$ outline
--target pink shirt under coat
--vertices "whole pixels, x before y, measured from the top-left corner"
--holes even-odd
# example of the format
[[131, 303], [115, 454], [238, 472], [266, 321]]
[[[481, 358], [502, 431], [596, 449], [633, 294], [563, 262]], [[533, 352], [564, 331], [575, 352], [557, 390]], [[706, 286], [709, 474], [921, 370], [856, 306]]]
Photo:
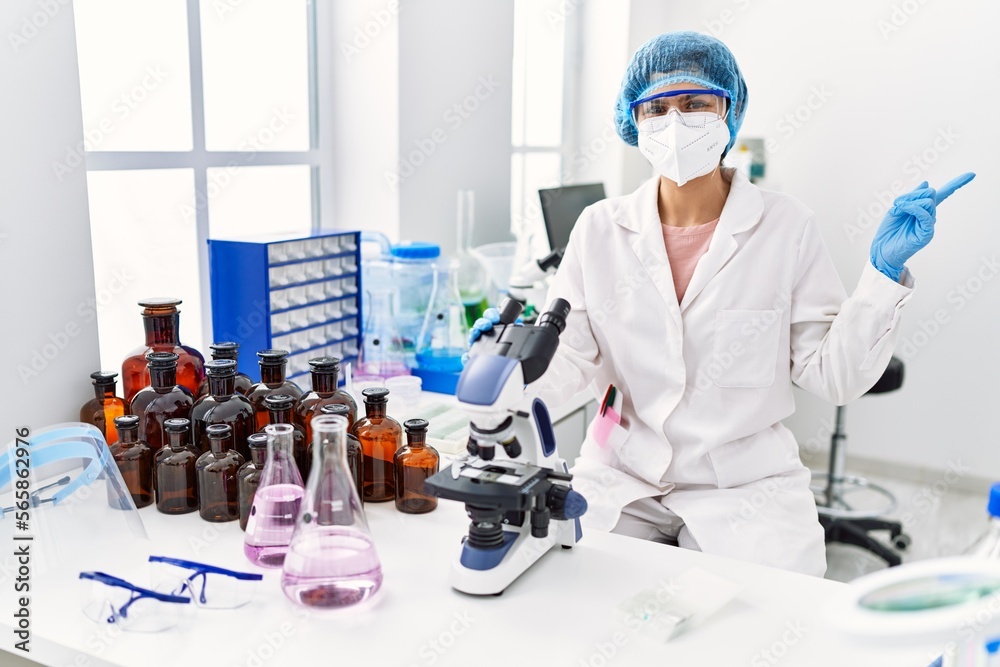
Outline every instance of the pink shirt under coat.
[[682, 302], [684, 294], [689, 284], [698, 261], [707, 251], [719, 219], [710, 222], [694, 226], [680, 227], [661, 224], [666, 251], [672, 273], [678, 305]]

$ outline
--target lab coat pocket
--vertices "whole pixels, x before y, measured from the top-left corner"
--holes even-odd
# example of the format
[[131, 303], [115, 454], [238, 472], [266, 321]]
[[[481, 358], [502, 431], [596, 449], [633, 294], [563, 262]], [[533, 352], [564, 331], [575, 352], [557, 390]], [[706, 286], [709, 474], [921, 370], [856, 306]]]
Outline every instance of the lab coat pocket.
[[586, 439], [581, 453], [602, 463], [617, 467], [626, 462], [624, 456], [625, 446], [629, 436], [629, 429], [619, 424], [611, 424], [605, 438], [599, 433], [599, 423], [603, 419], [599, 414], [589, 425]]
[[716, 316], [715, 327], [714, 354], [706, 371], [718, 387], [745, 388], [759, 388], [772, 386], [775, 378], [778, 348], [783, 319], [781, 310], [719, 310]]

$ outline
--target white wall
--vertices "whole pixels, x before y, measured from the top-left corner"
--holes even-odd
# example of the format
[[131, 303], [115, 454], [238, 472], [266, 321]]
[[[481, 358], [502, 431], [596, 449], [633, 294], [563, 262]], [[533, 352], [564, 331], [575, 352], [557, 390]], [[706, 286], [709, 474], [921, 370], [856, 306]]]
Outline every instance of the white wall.
[[456, 213], [456, 192], [460, 189], [474, 189], [476, 213], [475, 245], [510, 239], [511, 125], [514, 2], [469, 2], [465, 0], [422, 0], [405, 5], [400, 17], [399, 72], [400, 119], [399, 154], [400, 237], [435, 242], [447, 253], [455, 247]]
[[[977, 171], [978, 178], [941, 207], [935, 240], [909, 263], [916, 278], [916, 293], [905, 309], [899, 353], [908, 363], [905, 389], [892, 395], [863, 398], [849, 408], [850, 452], [890, 462], [937, 468], [959, 461], [972, 475], [1000, 478], [1000, 457], [996, 456], [1000, 365], [996, 342], [1000, 329], [1000, 275], [988, 262], [1000, 257], [1000, 231], [993, 199], [1000, 170], [995, 158], [1000, 148], [993, 121], [1000, 95], [994, 83], [1000, 62], [996, 30], [1000, 6], [987, 0], [959, 0], [947, 3], [889, 0], [845, 0], [835, 5], [745, 0], [712, 0], [696, 3], [654, 3], [649, 0], [633, 0], [631, 47], [660, 32], [683, 29], [714, 33], [734, 50], [749, 86], [749, 107], [741, 135], [774, 139], [768, 161], [768, 186], [794, 195], [816, 211], [824, 235], [848, 292], [856, 285], [876, 227], [891, 196], [878, 194], [893, 187], [906, 191], [925, 178], [936, 187], [964, 171]], [[799, 391], [797, 415], [787, 422], [802, 443], [825, 438], [833, 408]], [[648, 174], [626, 171], [628, 191]], [[963, 286], [980, 291], [967, 300], [957, 290]], [[859, 208], [875, 212], [871, 224], [859, 217]], [[932, 326], [936, 314], [945, 324]], [[912, 158], [926, 152], [920, 165]]]
[[332, 216], [323, 216], [326, 224], [381, 231], [393, 240], [410, 239], [437, 242], [448, 253], [455, 245], [456, 191], [469, 188], [476, 192], [476, 244], [510, 239], [510, 138], [513, 41], [513, 2], [471, 3], [461, 0], [361, 0], [333, 3], [331, 20], [335, 46], [332, 52], [333, 112], [334, 190]]
[[82, 165], [58, 180], [51, 165], [84, 141], [72, 6], [53, 2], [47, 15], [35, 0], [7, 0], [0, 5], [0, 31], [4, 36], [0, 57], [0, 88], [3, 92], [0, 120], [3, 136], [0, 166], [0, 305], [4, 315], [0, 324], [0, 341], [9, 358], [0, 369], [0, 444], [13, 440], [15, 427], [29, 426], [33, 431], [52, 423], [78, 420], [80, 406], [93, 395], [89, 374], [99, 368], [94, 276], [85, 171]]

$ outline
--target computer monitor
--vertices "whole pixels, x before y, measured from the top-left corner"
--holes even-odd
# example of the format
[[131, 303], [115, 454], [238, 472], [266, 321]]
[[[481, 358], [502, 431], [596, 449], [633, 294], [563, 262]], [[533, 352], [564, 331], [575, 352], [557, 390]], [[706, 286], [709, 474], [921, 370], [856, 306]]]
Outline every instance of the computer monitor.
[[542, 213], [551, 250], [567, 247], [571, 230], [582, 212], [588, 206], [605, 198], [603, 183], [591, 183], [539, 190]]

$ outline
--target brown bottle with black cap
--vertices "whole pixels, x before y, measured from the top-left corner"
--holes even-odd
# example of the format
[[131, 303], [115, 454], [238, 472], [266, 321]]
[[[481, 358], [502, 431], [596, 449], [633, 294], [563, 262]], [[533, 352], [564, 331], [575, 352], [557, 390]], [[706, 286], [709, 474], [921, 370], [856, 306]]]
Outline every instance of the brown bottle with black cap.
[[[230, 359], [238, 363], [239, 350], [240, 346], [237, 342], [220, 342], [209, 345], [213, 360], [224, 359]], [[234, 391], [245, 396], [249, 391], [253, 384], [253, 380], [247, 375], [237, 370], [237, 372], [234, 382]], [[196, 398], [209, 394], [207, 376], [199, 388]]]
[[295, 382], [286, 379], [286, 372], [288, 351], [270, 349], [257, 352], [260, 366], [261, 381], [253, 385], [247, 394], [255, 413], [255, 432], [262, 430], [269, 422], [269, 415], [266, 407], [263, 402], [267, 396], [275, 394], [287, 394], [297, 401], [302, 395], [302, 391]]
[[238, 471], [245, 461], [243, 457], [233, 449], [233, 428], [227, 424], [211, 424], [206, 430], [210, 445], [210, 451], [203, 453], [196, 462], [198, 481], [199, 511], [202, 519], [212, 522], [222, 522], [238, 520], [240, 515], [238, 485]]
[[[148, 506], [153, 502], [152, 455], [150, 447], [138, 437], [139, 425], [139, 417], [132, 415], [116, 417], [114, 424], [118, 432], [118, 441], [110, 447], [110, 451], [125, 484], [137, 508]], [[111, 500], [111, 488], [109, 484], [109, 500]]]
[[154, 454], [165, 444], [166, 440], [163, 428], [164, 422], [168, 419], [178, 418], [189, 419], [194, 402], [192, 394], [186, 387], [176, 384], [176, 372], [178, 355], [171, 352], [152, 352], [146, 355], [151, 382], [150, 386], [143, 388], [134, 396], [130, 405], [130, 413], [140, 417], [139, 433], [141, 437], [148, 443]]
[[116, 395], [117, 373], [105, 371], [97, 371], [90, 375], [93, 382], [95, 397], [86, 402], [80, 409], [80, 421], [97, 427], [104, 436], [109, 446], [118, 441], [117, 431], [114, 426], [114, 419], [125, 414], [126, 410], [125, 402]]
[[181, 514], [193, 512], [199, 509], [196, 463], [199, 455], [191, 445], [191, 425], [189, 419], [181, 418], [165, 420], [164, 426], [167, 442], [154, 456], [154, 485], [157, 511], [168, 514]]
[[[295, 402], [291, 395], [283, 394], [273, 394], [264, 398], [264, 403], [269, 415], [269, 424], [287, 424], [293, 426], [293, 456], [303, 479], [308, 479], [308, 475], [311, 468], [311, 458], [304, 429], [298, 424], [293, 421], [292, 411]], [[264, 432], [262, 427], [258, 432]]]
[[410, 419], [403, 423], [406, 434], [407, 444], [396, 452], [394, 458], [395, 482], [395, 507], [401, 512], [415, 514], [430, 512], [437, 507], [437, 498], [425, 492], [424, 482], [439, 471], [439, 456], [437, 451], [426, 443], [428, 423], [425, 419]]
[[182, 345], [179, 341], [179, 312], [177, 308], [183, 301], [173, 298], [155, 298], [141, 300], [138, 305], [144, 308], [142, 313], [145, 335], [145, 344], [134, 350], [124, 360], [122, 366], [122, 381], [125, 404], [129, 405], [136, 393], [150, 384], [146, 355], [150, 352], [173, 352], [179, 356], [176, 370], [177, 383], [185, 387], [194, 395], [205, 377], [204, 359], [200, 352], [191, 347]]
[[393, 500], [395, 495], [394, 469], [393, 458], [402, 443], [402, 428], [398, 422], [386, 414], [389, 390], [383, 387], [375, 387], [362, 390], [367, 415], [355, 422], [353, 432], [362, 445], [364, 456], [364, 500], [371, 502], [383, 502]]
[[234, 392], [234, 381], [236, 373], [236, 361], [226, 359], [209, 361], [205, 364], [210, 384], [210, 393], [197, 400], [191, 411], [191, 417], [195, 447], [202, 453], [211, 450], [207, 429], [211, 424], [228, 424], [232, 429], [235, 450], [246, 458], [249, 454], [247, 443], [247, 437], [254, 432], [254, 410], [247, 398]]
[[348, 420], [348, 432], [353, 427], [357, 413], [357, 405], [353, 397], [345, 391], [339, 389], [340, 359], [335, 357], [320, 357], [309, 360], [312, 386], [312, 390], [301, 397], [295, 408], [295, 421], [305, 429], [307, 442], [312, 442], [312, 431], [310, 422], [313, 417], [319, 415], [323, 406], [333, 404], [342, 404], [350, 408], [344, 415]]

